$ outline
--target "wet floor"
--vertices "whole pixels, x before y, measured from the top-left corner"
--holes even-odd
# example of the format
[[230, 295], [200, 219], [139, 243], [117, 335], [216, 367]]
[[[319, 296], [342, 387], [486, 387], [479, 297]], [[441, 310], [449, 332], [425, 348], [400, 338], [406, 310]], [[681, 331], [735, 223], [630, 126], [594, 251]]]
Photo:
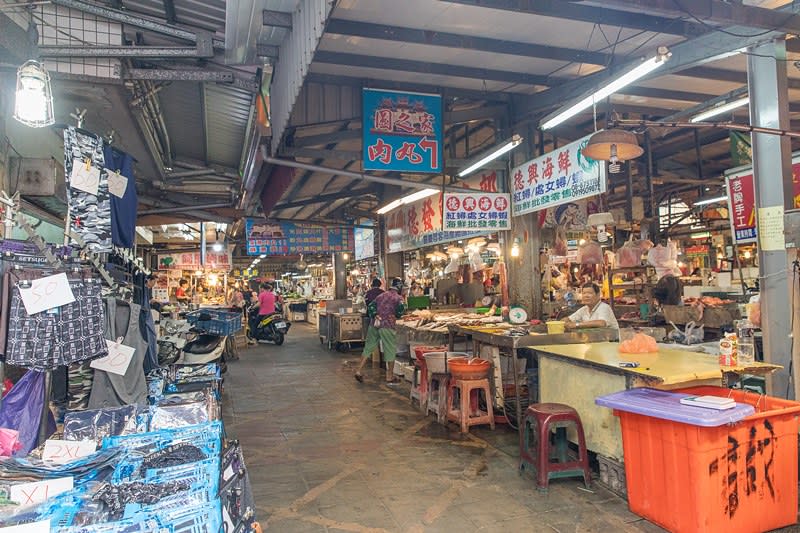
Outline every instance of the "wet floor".
[[469, 434], [462, 435], [454, 424], [444, 427], [409, 403], [407, 382], [393, 387], [382, 383], [382, 371], [367, 366], [365, 383], [360, 384], [351, 376], [359, 354], [326, 351], [309, 325], [295, 324], [283, 346], [261, 345], [241, 351], [241, 359], [230, 364], [225, 384], [224, 417], [228, 435], [241, 439], [257, 505], [257, 517], [264, 529], [279, 532], [470, 532], [474, 531], [587, 532], [655, 532], [664, 530], [629, 512], [625, 501], [595, 483], [588, 492], [579, 479], [553, 480], [547, 494], [538, 492], [531, 476], [518, 474], [517, 433], [501, 423], [496, 430], [473, 427]]

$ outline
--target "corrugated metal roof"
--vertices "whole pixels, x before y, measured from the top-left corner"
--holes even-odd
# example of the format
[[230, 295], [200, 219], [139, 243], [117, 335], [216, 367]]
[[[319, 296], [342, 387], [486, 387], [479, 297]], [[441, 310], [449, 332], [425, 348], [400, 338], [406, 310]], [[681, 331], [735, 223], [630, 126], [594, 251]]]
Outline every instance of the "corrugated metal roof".
[[231, 167], [238, 168], [245, 139], [246, 130], [252, 107], [253, 96], [249, 93], [232, 87], [212, 84], [205, 84], [205, 125], [208, 144], [207, 150], [209, 163], [215, 163]]
[[174, 155], [188, 157], [201, 161], [206, 160], [203, 118], [201, 112], [202, 98], [201, 85], [194, 82], [173, 82], [162, 90], [158, 95], [170, 138]]
[[[202, 29], [215, 33], [224, 34], [226, 17], [226, 0], [173, 0], [177, 25], [184, 25]], [[149, 16], [164, 21], [166, 17], [163, 0], [125, 0], [123, 4], [126, 11]]]

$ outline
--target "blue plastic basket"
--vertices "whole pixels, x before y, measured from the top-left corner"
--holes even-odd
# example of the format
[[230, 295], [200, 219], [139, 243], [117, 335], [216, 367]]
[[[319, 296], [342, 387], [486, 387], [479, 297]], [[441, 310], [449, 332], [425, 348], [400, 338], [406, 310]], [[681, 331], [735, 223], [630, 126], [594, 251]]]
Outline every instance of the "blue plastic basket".
[[[239, 331], [242, 327], [242, 314], [238, 312], [232, 312], [208, 309], [193, 311], [186, 315], [189, 323], [196, 328], [211, 334], [225, 336], [232, 335]], [[201, 320], [200, 315], [207, 315], [211, 317], [210, 320]]]

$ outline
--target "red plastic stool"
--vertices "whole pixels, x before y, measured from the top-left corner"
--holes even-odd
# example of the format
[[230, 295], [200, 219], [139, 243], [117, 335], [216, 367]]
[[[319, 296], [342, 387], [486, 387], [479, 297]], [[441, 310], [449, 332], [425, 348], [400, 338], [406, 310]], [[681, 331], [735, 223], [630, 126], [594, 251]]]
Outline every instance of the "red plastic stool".
[[414, 369], [410, 393], [410, 399], [412, 403], [416, 399], [419, 403], [420, 409], [427, 414], [428, 398], [429, 393], [428, 389], [429, 385], [427, 366], [423, 358], [417, 358], [414, 362]]
[[[550, 479], [583, 476], [585, 486], [589, 489], [591, 480], [588, 456], [582, 424], [577, 411], [567, 405], [555, 403], [540, 403], [529, 406], [524, 417], [523, 434], [520, 444], [520, 472], [528, 465], [536, 469], [537, 489], [547, 491]], [[567, 430], [568, 426], [574, 426], [578, 436], [578, 458], [574, 459], [568, 457], [568, 449]]]
[[433, 411], [437, 416], [437, 421], [445, 425], [447, 418], [447, 407], [448, 385], [450, 378], [450, 373], [428, 373], [427, 389], [428, 395], [426, 413]]
[[[447, 398], [448, 403], [447, 412], [447, 419], [460, 424], [462, 433], [467, 433], [470, 426], [490, 423], [491, 430], [495, 428], [491, 389], [488, 378], [481, 379], [452, 379], [449, 384]], [[478, 396], [482, 390], [483, 391], [487, 411], [480, 410], [478, 406]]]

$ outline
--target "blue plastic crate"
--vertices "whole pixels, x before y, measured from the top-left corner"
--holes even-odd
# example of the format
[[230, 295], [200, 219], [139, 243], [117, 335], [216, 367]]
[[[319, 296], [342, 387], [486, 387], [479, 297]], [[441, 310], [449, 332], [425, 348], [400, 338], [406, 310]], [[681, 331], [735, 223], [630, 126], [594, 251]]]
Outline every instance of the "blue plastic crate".
[[[224, 336], [233, 335], [242, 328], [242, 314], [238, 312], [232, 312], [216, 310], [198, 310], [187, 313], [187, 320], [191, 325], [200, 330], [213, 334]], [[210, 320], [201, 320], [200, 315], [206, 315], [210, 316]]]

